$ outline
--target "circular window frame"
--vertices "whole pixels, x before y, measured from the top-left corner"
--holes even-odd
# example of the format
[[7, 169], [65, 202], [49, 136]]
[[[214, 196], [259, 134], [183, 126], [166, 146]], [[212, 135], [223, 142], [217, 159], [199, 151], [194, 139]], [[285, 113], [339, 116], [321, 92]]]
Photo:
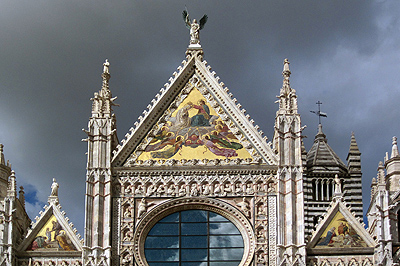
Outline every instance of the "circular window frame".
[[184, 197], [182, 198], [169, 200], [158, 205], [151, 210], [139, 221], [134, 234], [134, 254], [137, 265], [142, 266], [148, 266], [144, 251], [145, 240], [152, 227], [159, 221], [167, 216], [176, 212], [187, 210], [207, 210], [221, 215], [226, 218], [236, 226], [243, 238], [244, 246], [243, 255], [240, 264], [237, 266], [247, 266], [251, 264], [254, 256], [256, 245], [256, 240], [252, 225], [245, 215], [238, 209], [226, 202], [217, 199], [197, 197]]

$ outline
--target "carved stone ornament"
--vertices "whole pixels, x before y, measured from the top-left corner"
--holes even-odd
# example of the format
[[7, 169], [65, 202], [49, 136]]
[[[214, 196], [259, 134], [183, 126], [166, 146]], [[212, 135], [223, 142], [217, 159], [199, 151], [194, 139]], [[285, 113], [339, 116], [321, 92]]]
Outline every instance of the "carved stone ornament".
[[256, 237], [250, 222], [241, 211], [229, 204], [220, 200], [201, 197], [185, 197], [166, 201], [158, 205], [145, 214], [137, 226], [134, 236], [134, 252], [135, 260], [138, 266], [147, 266], [148, 264], [145, 257], [144, 250], [144, 246], [147, 235], [153, 226], [161, 219], [173, 213], [184, 210], [197, 209], [211, 211], [219, 214], [225, 217], [237, 227], [242, 235], [244, 243], [244, 253], [239, 266], [247, 266], [252, 264], [256, 246]]

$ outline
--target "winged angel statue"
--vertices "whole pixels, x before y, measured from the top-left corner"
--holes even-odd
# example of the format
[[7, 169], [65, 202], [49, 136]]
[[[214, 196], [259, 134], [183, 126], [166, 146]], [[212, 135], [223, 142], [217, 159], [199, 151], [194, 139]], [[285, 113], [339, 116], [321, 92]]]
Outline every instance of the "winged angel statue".
[[190, 45], [199, 45], [200, 43], [199, 35], [199, 31], [204, 28], [205, 23], [206, 24], [208, 17], [206, 14], [200, 19], [200, 24], [198, 24], [196, 19], [193, 19], [193, 21], [191, 23], [188, 12], [185, 10], [182, 12], [183, 18], [187, 28], [190, 29], [190, 37], [191, 35]]

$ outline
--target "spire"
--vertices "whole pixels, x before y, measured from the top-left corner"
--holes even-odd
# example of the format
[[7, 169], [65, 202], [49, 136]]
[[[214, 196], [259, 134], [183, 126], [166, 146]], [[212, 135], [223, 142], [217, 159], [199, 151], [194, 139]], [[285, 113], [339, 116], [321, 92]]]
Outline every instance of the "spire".
[[297, 98], [296, 91], [290, 87], [290, 82], [289, 77], [290, 79], [291, 72], [289, 68], [289, 63], [288, 59], [285, 59], [284, 62], [283, 73], [282, 71], [283, 79], [283, 85], [280, 91], [280, 95], [276, 97], [279, 98], [279, 109], [278, 113], [283, 114], [296, 114], [297, 112]]
[[361, 173], [361, 153], [359, 150], [354, 133], [353, 131], [351, 134], [351, 140], [348, 154], [346, 159], [348, 168], [351, 173]]
[[109, 68], [110, 64], [107, 58], [103, 64], [103, 71], [101, 75], [102, 79], [102, 87], [100, 91], [94, 93], [94, 97], [90, 99], [93, 101], [92, 110], [92, 116], [97, 117], [110, 116], [112, 112], [112, 106], [117, 105], [113, 102], [117, 97], [112, 98], [112, 94], [109, 88], [109, 83], [110, 75]]
[[25, 208], [25, 197], [24, 192], [25, 194], [23, 186], [20, 186], [19, 196], [19, 200], [23, 207]]
[[394, 136], [392, 139], [392, 150], [391, 157], [389, 158], [393, 158], [399, 156], [399, 153], [397, 143], [397, 137]]
[[349, 150], [349, 154], [358, 154], [360, 153], [357, 142], [356, 141], [355, 135], [353, 131], [351, 134], [351, 141]]

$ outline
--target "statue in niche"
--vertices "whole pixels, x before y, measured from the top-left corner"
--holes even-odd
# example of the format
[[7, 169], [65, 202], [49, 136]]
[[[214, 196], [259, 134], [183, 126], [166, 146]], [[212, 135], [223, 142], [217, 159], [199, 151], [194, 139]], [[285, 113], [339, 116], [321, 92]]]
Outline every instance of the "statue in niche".
[[151, 196], [153, 194], [155, 189], [154, 190], [154, 185], [152, 184], [150, 184], [147, 188], [146, 196]]
[[121, 262], [122, 265], [125, 266], [132, 265], [133, 257], [130, 253], [126, 253], [126, 254], [123, 258]]
[[139, 184], [136, 188], [135, 190], [135, 194], [143, 194], [144, 192], [142, 185]]
[[192, 196], [198, 196], [198, 190], [197, 185], [198, 184], [194, 183], [191, 185], [190, 194]]
[[157, 191], [156, 191], [158, 196], [160, 196], [165, 192], [165, 188], [163, 184], [160, 184], [157, 189]]
[[131, 218], [132, 216], [132, 209], [130, 205], [129, 205], [125, 208], [124, 217], [127, 218]]
[[147, 211], [147, 207], [148, 209], [149, 205], [145, 199], [143, 198], [142, 198], [139, 204], [138, 209], [138, 216], [139, 220]]
[[268, 192], [276, 192], [275, 185], [275, 183], [274, 182], [270, 182], [269, 184], [268, 182]]
[[240, 195], [241, 193], [242, 195], [243, 189], [242, 184], [240, 183], [236, 183], [235, 188], [235, 193]]
[[221, 189], [219, 184], [217, 182], [214, 187], [214, 193], [215, 195], [219, 195], [221, 193]]
[[264, 188], [263, 184], [259, 183], [257, 185], [257, 192], [264, 192]]
[[190, 35], [191, 37], [190, 44], [200, 44], [199, 31], [204, 28], [205, 23], [206, 24], [208, 17], [209, 16], [205, 15], [200, 19], [200, 24], [198, 24], [196, 19], [192, 19], [194, 20], [191, 22], [187, 10], [184, 10], [182, 13], [185, 24], [188, 29], [190, 29]]
[[208, 195], [210, 194], [210, 189], [208, 184], [203, 184], [202, 189], [203, 187], [202, 194], [207, 196]]
[[126, 194], [130, 194], [132, 191], [130, 183], [127, 187], [126, 185], [125, 192]]
[[179, 196], [185, 196], [186, 194], [186, 186], [187, 185], [183, 184], [182, 185], [180, 188], [178, 192]]
[[247, 184], [246, 193], [250, 195], [254, 194], [254, 190], [253, 185], [252, 183], [249, 183]]
[[124, 242], [131, 241], [132, 239], [132, 232], [129, 230], [125, 232], [125, 237], [123, 239]]
[[231, 184], [230, 183], [226, 183], [223, 189], [224, 191], [223, 195], [225, 196], [230, 193], [232, 192]]
[[246, 216], [249, 218], [250, 218], [250, 205], [248, 201], [247, 201], [245, 196], [244, 198], [243, 196], [242, 201], [237, 202], [236, 200], [235, 202], [236, 204], [245, 215]]
[[259, 204], [257, 207], [257, 215], [260, 216], [264, 215], [264, 209], [263, 204]]
[[176, 188], [174, 184], [172, 184], [168, 187], [167, 191], [167, 195], [174, 196], [175, 196], [175, 192]]

